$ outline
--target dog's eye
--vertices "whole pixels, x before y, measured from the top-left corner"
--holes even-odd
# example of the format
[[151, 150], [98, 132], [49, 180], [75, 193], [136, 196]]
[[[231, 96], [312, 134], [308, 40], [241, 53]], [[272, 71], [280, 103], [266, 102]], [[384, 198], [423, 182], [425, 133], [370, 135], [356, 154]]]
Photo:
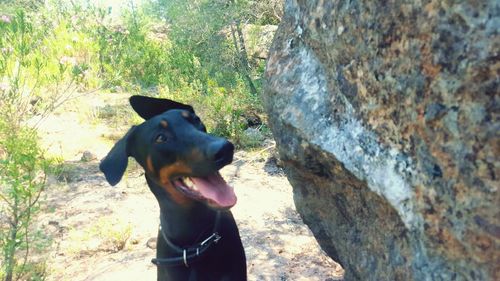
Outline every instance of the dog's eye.
[[158, 134], [155, 139], [155, 142], [158, 143], [162, 143], [166, 141], [167, 141], [168, 138], [163, 134]]

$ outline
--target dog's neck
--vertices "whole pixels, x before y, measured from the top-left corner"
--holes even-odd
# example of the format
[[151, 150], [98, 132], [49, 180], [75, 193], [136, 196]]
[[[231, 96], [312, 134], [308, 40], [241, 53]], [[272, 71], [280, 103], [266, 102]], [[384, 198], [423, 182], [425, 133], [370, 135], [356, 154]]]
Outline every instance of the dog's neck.
[[175, 244], [181, 246], [192, 245], [206, 238], [213, 230], [217, 212], [200, 202], [194, 202], [188, 206], [181, 206], [170, 197], [157, 183], [146, 176], [148, 185], [158, 201], [160, 209], [160, 219], [163, 233]]

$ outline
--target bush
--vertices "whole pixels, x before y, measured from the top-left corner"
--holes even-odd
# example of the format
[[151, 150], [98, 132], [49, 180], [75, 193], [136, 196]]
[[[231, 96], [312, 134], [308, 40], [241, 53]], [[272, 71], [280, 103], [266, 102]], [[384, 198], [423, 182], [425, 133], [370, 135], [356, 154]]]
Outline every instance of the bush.
[[166, 50], [168, 53], [167, 70], [163, 75], [160, 91], [160, 95], [194, 105], [207, 124], [209, 131], [232, 139], [238, 146], [243, 147], [249, 145], [254, 146], [256, 142], [246, 140], [247, 136], [243, 132], [249, 127], [245, 116], [257, 114], [262, 116], [263, 112], [259, 94], [262, 86], [263, 67], [264, 63], [258, 60], [252, 61], [247, 55], [240, 22], [250, 20], [255, 22], [259, 21], [254, 14], [251, 7], [252, 1], [199, 1], [195, 3], [176, 0], [168, 1], [159, 0], [153, 3], [150, 8], [157, 17], [169, 24], [168, 36], [172, 46]]
[[48, 27], [39, 27], [39, 23], [22, 11], [18, 11], [14, 16], [0, 15], [0, 48], [1, 52], [0, 69], [0, 211], [0, 247], [2, 251], [2, 261], [0, 265], [0, 274], [7, 281], [30, 275], [32, 280], [38, 280], [41, 267], [29, 261], [30, 253], [40, 240], [40, 234], [32, 229], [34, 218], [39, 209], [39, 200], [45, 186], [47, 172], [51, 169], [52, 161], [44, 158], [43, 152], [39, 145], [36, 130], [26, 125], [29, 118], [36, 114], [43, 116], [57, 105], [58, 101], [67, 93], [59, 92], [50, 95], [44, 94], [40, 91], [42, 86], [63, 81], [67, 76], [67, 66], [56, 61], [57, 69], [50, 69], [54, 62], [49, 52], [43, 52], [44, 39], [52, 33]]
[[148, 19], [141, 13], [133, 11], [125, 15], [123, 19], [123, 23], [118, 24], [109, 22], [109, 11], [102, 9], [94, 8], [94, 24], [86, 27], [87, 34], [91, 34], [98, 47], [96, 51], [98, 58], [98, 72], [101, 79], [103, 79], [106, 87], [112, 87], [119, 86], [129, 88], [138, 85], [142, 88], [148, 88], [159, 84], [162, 76], [165, 72], [167, 67], [166, 62], [167, 60], [165, 51], [168, 47], [168, 42], [163, 40], [157, 40], [148, 37], [148, 31], [151, 24]]
[[46, 176], [51, 167], [52, 161], [45, 159], [42, 151], [38, 144], [36, 133], [33, 129], [14, 127], [1, 119], [0, 124], [0, 192], [2, 220], [0, 222], [0, 247], [3, 253], [2, 269], [6, 281], [13, 280], [15, 270], [21, 276], [27, 273], [29, 263], [28, 257], [35, 241], [39, 238], [32, 228], [33, 219], [39, 210], [39, 202], [40, 196], [45, 186]]

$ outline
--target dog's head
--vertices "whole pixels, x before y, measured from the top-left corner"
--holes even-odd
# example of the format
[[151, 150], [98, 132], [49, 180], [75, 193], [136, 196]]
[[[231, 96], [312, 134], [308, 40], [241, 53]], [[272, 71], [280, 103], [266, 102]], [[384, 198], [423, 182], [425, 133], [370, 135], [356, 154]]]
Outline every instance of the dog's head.
[[162, 188], [156, 192], [163, 192], [178, 204], [187, 205], [191, 202], [196, 201], [203, 202], [214, 208], [226, 209], [232, 207], [236, 202], [236, 197], [232, 188], [224, 180], [218, 172], [222, 167], [232, 162], [234, 147], [230, 142], [225, 139], [208, 134], [204, 125], [191, 106], [165, 99], [160, 99], [141, 96], [132, 96], [129, 101], [134, 110], [145, 120], [142, 124], [132, 127], [123, 138], [118, 141], [101, 163], [100, 168], [110, 185], [116, 185], [121, 179], [126, 169], [129, 156], [134, 158], [144, 169], [148, 180], [153, 181], [155, 187]]

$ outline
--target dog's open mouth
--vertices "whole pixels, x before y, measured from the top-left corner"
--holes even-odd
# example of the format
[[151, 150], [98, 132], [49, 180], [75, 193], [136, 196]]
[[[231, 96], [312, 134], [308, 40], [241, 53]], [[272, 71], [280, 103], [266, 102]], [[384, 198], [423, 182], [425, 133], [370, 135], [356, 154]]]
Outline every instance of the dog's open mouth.
[[178, 177], [172, 180], [173, 185], [187, 196], [197, 200], [203, 200], [216, 208], [226, 209], [235, 205], [237, 200], [236, 196], [232, 187], [228, 185], [218, 171], [213, 174], [205, 177], [194, 177], [192, 176]]

